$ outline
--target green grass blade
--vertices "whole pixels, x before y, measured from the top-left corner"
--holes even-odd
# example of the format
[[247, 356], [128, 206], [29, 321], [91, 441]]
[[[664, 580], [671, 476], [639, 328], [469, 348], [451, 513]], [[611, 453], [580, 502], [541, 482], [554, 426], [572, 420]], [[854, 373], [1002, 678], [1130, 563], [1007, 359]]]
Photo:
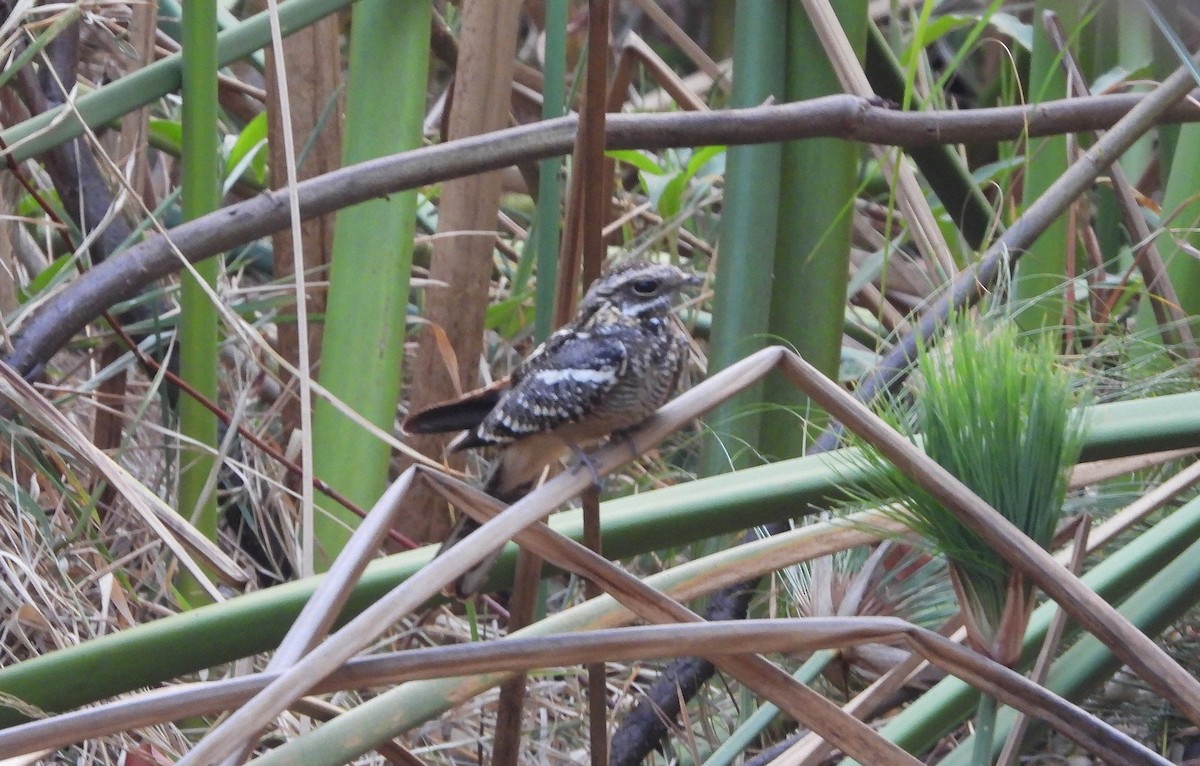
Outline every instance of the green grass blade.
[[[1029, 330], [1062, 326], [1065, 306], [1062, 290], [1065, 283], [1069, 233], [1066, 216], [1061, 216], [1044, 230], [1019, 263], [1014, 290], [1016, 302], [1024, 308], [1017, 319], [1023, 329]], [[1030, 68], [1028, 101], [1035, 102], [1066, 97], [1068, 93], [1065, 75], [1060, 65], [1061, 57], [1041, 25], [1042, 14], [1047, 11], [1056, 11], [1073, 43], [1078, 40], [1078, 30], [1084, 11], [1083, 4], [1068, 0], [1037, 0], [1033, 12], [1033, 46]], [[1025, 169], [1024, 203], [1026, 207], [1055, 183], [1069, 165], [1066, 135], [1030, 140]]]
[[[939, 145], [930, 147], [914, 147], [907, 150], [924, 177], [971, 247], [980, 250], [986, 247], [989, 234], [993, 233], [994, 210], [953, 147]], [[869, 28], [866, 52], [865, 69], [873, 89], [882, 97], [898, 102], [904, 97], [905, 83], [900, 65], [893, 55], [877, 25], [872, 23]]]
[[[379, 428], [392, 429], [399, 394], [417, 195], [412, 191], [357, 205], [339, 213], [335, 230], [320, 377], [322, 385]], [[424, 112], [431, 6], [420, 0], [362, 0], [355, 9], [351, 36], [343, 162], [350, 164], [420, 146]], [[369, 508], [384, 490], [391, 450], [336, 410], [327, 400], [319, 399], [314, 409], [314, 471], [351, 500]], [[324, 571], [343, 546], [358, 518], [348, 510], [324, 499], [314, 521], [316, 538], [315, 567]]]
[[[187, 3], [183, 11], [183, 77], [182, 210], [185, 220], [195, 219], [216, 209], [220, 202], [218, 111], [217, 98], [216, 12], [214, 0]], [[210, 401], [218, 401], [218, 314], [204, 286], [215, 287], [223, 259], [216, 258], [203, 261], [181, 276], [179, 340], [181, 356], [181, 376]], [[179, 398], [180, 435], [201, 446], [196, 450], [181, 450], [178, 507], [207, 538], [216, 539], [218, 515], [215, 480], [217, 436], [217, 418], [189, 395]], [[181, 581], [181, 594], [190, 602], [206, 599], [201, 590], [186, 578]]]
[[[763, 732], [780, 714], [779, 708], [772, 703], [765, 703], [746, 718], [745, 722], [729, 735], [715, 751], [714, 750], [702, 766], [728, 766], [732, 764], [750, 748]], [[839, 652], [832, 650], [821, 650], [812, 654], [791, 676], [801, 683], [810, 684], [816, 680], [827, 665], [839, 656]]]
[[4, 87], [19, 71], [33, 60], [45, 47], [49, 42], [70, 25], [77, 22], [82, 12], [78, 5], [67, 9], [62, 13], [26, 47], [0, 72], [0, 88]]

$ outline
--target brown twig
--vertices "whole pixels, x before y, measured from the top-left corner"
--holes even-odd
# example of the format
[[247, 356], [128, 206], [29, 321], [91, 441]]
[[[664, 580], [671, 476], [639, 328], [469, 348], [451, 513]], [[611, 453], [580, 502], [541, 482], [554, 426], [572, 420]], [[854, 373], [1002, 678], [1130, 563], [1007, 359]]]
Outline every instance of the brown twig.
[[[968, 141], [983, 142], [1072, 130], [1108, 127], [1152, 96], [1110, 96], [1052, 102], [1031, 106], [935, 113], [896, 112], [855, 96], [832, 96], [799, 103], [734, 110], [656, 115], [611, 115], [607, 120], [608, 148], [658, 148], [726, 143], [744, 144], [833, 135], [872, 142], [914, 146]], [[106, 261], [66, 287], [25, 322], [6, 361], [25, 376], [36, 370], [104, 309], [138, 294], [145, 286], [182, 268], [175, 249], [193, 263], [291, 226], [286, 190], [257, 196], [171, 229], [167, 236], [155, 236]], [[365, 200], [439, 181], [570, 152], [578, 123], [575, 117], [566, 117], [415, 150], [343, 168], [297, 185], [302, 217], [307, 220]], [[1155, 108], [1153, 120], [1200, 120], [1200, 105], [1176, 100], [1167, 108]]]
[[[606, 255], [604, 227], [610, 216], [614, 166], [604, 155], [609, 91], [609, 65], [611, 18], [611, 0], [589, 0], [588, 42], [583, 119], [579, 136], [579, 153], [583, 163], [576, 170], [586, 181], [581, 188], [582, 238], [582, 277], [585, 286], [599, 278]], [[590, 758], [591, 766], [608, 766], [608, 754], [606, 669], [603, 663], [586, 665]], [[582, 496], [585, 546], [599, 556], [602, 550], [598, 491], [590, 486]], [[588, 579], [584, 591], [588, 598], [594, 598], [603, 593], [598, 583]], [[567, 297], [574, 297], [573, 288]]]
[[[1055, 613], [1029, 679], [1039, 685], [1044, 685], [1054, 659], [1060, 648], [1060, 644], [1067, 622], [1067, 613], [1060, 609]], [[1031, 720], [1023, 714], [1017, 714], [1000, 754], [996, 762], [997, 766], [1013, 766], [1016, 762], [1021, 744]], [[1091, 517], [1085, 514], [1079, 518], [1074, 537], [1074, 548], [1069, 565], [1070, 570], [1077, 575], [1081, 574], [1085, 554], [1088, 549], [1088, 538], [1091, 528]]]

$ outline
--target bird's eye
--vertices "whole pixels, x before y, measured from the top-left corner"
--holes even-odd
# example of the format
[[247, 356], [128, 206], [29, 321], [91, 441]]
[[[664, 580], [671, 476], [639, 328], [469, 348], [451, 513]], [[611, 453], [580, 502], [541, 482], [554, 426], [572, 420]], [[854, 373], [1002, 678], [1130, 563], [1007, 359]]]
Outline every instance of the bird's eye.
[[640, 279], [632, 282], [632, 289], [637, 295], [647, 296], [655, 294], [658, 290], [660, 286], [660, 282], [655, 279]]

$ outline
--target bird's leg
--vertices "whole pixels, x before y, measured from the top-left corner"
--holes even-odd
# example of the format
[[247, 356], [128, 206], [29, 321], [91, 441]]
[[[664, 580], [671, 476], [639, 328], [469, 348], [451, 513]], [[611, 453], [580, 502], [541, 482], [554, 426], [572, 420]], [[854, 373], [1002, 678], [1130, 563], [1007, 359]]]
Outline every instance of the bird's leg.
[[631, 460], [636, 460], [642, 456], [634, 442], [631, 434], [634, 429], [623, 429], [612, 434], [611, 438], [618, 440], [629, 450]]
[[603, 489], [603, 478], [599, 473], [597, 465], [591, 458], [579, 445], [569, 441], [567, 445], [578, 460], [574, 470], [581, 466], [585, 467], [590, 474], [594, 485], [599, 494]]

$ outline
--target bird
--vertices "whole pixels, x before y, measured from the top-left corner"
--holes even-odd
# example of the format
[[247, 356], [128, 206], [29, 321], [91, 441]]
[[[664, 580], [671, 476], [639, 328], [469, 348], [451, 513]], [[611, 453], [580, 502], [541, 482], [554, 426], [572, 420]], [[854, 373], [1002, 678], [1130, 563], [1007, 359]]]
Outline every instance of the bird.
[[[482, 489], [507, 504], [526, 494], [545, 468], [573, 452], [587, 465], [584, 449], [642, 424], [675, 394], [689, 357], [690, 338], [671, 314], [674, 301], [683, 289], [703, 284], [703, 278], [671, 265], [635, 258], [613, 264], [589, 287], [571, 320], [549, 336], [512, 373], [508, 380], [408, 416], [403, 427], [408, 433], [433, 433], [466, 429], [447, 446], [449, 451], [495, 446], [499, 451]], [[466, 599], [480, 590], [499, 551], [462, 576], [455, 584], [456, 595]], [[478, 527], [479, 523], [465, 515], [438, 551], [440, 556]]]

